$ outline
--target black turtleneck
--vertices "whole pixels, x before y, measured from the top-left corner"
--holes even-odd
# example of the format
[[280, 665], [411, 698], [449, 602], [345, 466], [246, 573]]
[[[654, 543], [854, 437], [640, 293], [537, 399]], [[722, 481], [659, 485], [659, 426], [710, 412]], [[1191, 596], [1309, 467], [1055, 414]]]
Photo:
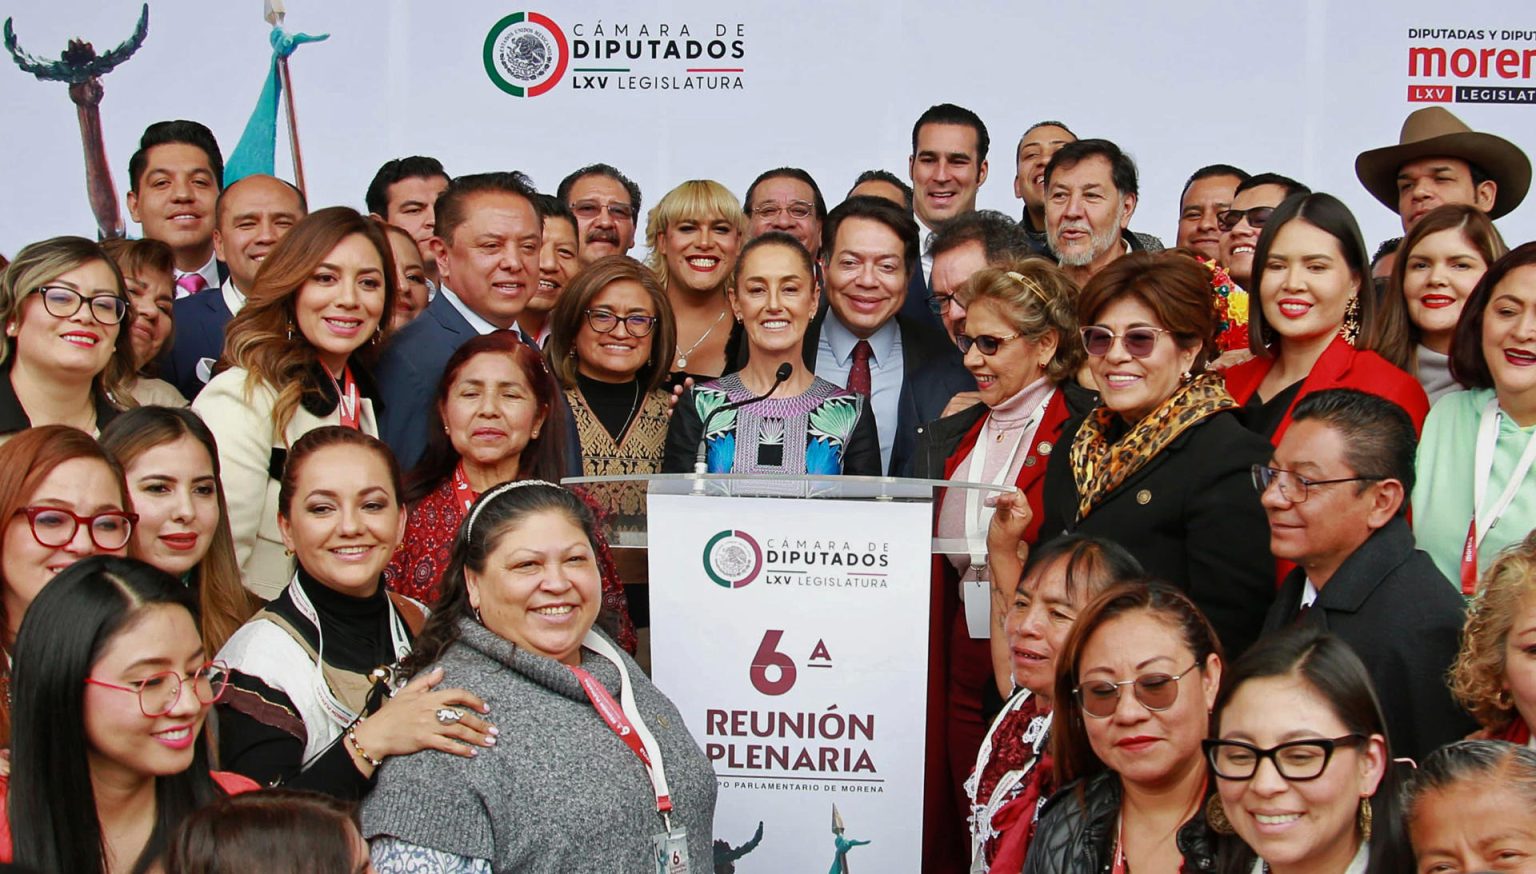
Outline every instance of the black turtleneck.
[[[389, 625], [389, 604], [386, 590], [381, 579], [376, 591], [369, 597], [358, 597], [329, 588], [300, 567], [296, 580], [315, 609], [324, 637], [323, 659], [329, 665], [347, 672], [368, 673], [377, 667], [393, 663], [395, 659]], [[318, 647], [319, 643], [313, 636], [313, 626], [298, 610], [292, 599], [292, 591], [286, 590], [270, 607], [303, 633], [311, 646]]]
[[616, 443], [621, 439], [624, 430], [644, 399], [644, 390], [637, 380], [620, 383], [610, 383], [593, 379], [578, 373], [577, 378], [579, 388], [589, 407], [602, 425]]

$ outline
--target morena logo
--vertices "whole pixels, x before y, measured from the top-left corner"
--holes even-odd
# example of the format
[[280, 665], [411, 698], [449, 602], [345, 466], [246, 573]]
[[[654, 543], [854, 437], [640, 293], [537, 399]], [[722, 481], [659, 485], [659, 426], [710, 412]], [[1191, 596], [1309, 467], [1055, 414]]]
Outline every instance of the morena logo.
[[484, 44], [483, 59], [488, 76], [498, 88], [516, 97], [537, 97], [553, 89], [565, 74], [570, 57], [570, 49], [564, 32], [552, 19], [540, 13], [519, 11], [506, 16], [497, 22], [488, 33]]
[[711, 537], [704, 547], [703, 554], [704, 570], [711, 580], [723, 588], [737, 589], [745, 587], [757, 578], [763, 567], [763, 552], [759, 544], [751, 535], [739, 530], [723, 530]]

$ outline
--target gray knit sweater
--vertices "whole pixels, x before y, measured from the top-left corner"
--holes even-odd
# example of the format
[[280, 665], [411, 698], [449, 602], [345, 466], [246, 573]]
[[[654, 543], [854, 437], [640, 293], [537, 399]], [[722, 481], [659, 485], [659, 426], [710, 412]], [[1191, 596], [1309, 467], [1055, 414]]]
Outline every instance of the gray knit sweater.
[[[445, 670], [445, 683], [476, 692], [490, 705], [489, 717], [500, 730], [497, 745], [470, 759], [430, 750], [387, 760], [361, 810], [364, 837], [385, 836], [465, 857], [490, 860], [494, 872], [655, 872], [651, 838], [662, 829], [650, 781], [641, 762], [600, 717], [566, 665], [518, 648], [471, 620], [460, 622], [461, 639], [448, 649], [439, 663]], [[713, 770], [674, 706], [625, 654], [637, 707], [661, 748], [673, 802], [672, 825], [687, 828], [693, 871], [712, 868], [712, 826], [717, 786]], [[619, 672], [605, 659], [583, 650], [583, 666], [619, 699]]]

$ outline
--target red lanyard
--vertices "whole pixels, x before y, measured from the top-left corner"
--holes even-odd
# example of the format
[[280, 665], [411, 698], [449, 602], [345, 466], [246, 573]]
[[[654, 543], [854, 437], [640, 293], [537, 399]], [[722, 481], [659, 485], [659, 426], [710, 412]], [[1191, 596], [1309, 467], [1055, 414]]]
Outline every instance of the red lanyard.
[[338, 406], [341, 426], [360, 431], [359, 416], [359, 409], [360, 397], [358, 388], [348, 365], [344, 366], [342, 378], [339, 382], [332, 376], [333, 382], [336, 386], [338, 393]]
[[607, 690], [590, 673], [579, 667], [568, 665], [569, 670], [575, 675], [600, 716], [615, 733], [637, 756], [645, 766], [657, 798], [657, 810], [664, 815], [671, 811], [672, 807], [669, 795], [663, 787], [658, 785], [650, 756], [629, 718]]
[[462, 505], [466, 513], [470, 510], [477, 499], [478, 495], [469, 483], [461, 462], [454, 467], [453, 482], [454, 496]]

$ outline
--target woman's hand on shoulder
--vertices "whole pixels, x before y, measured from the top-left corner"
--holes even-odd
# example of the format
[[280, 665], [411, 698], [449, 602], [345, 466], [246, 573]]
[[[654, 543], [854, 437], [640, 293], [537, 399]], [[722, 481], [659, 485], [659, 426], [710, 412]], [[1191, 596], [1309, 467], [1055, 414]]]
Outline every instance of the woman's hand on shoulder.
[[695, 383], [692, 377], [686, 377], [681, 383], [673, 387], [668, 403], [667, 415], [670, 416], [675, 410], [684, 394], [692, 388]]
[[[433, 749], [464, 757], [472, 757], [478, 754], [478, 748], [495, 746], [498, 730], [486, 717], [490, 709], [482, 699], [470, 692], [458, 688], [437, 689], [444, 676], [443, 668], [437, 668], [416, 677], [355, 728], [359, 743], [371, 756], [379, 759]], [[449, 717], [446, 721], [439, 718], [439, 714]]]

